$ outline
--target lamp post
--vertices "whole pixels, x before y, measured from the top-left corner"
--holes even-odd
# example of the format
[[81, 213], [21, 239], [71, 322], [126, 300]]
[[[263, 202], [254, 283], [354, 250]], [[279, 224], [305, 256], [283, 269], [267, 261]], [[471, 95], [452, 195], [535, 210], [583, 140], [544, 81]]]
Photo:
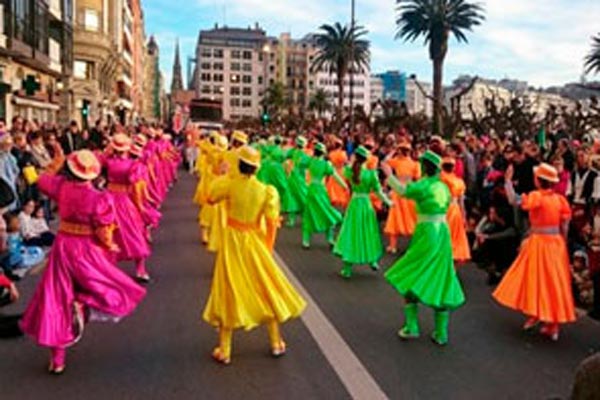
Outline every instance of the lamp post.
[[355, 0], [351, 0], [351, 12], [350, 33], [351, 37], [350, 58], [350, 67], [349, 90], [349, 96], [350, 118], [350, 124], [349, 128], [351, 134], [354, 130], [354, 109], [353, 105], [354, 95], [353, 91], [354, 81], [354, 72], [355, 44], [355, 39], [354, 35], [355, 25]]

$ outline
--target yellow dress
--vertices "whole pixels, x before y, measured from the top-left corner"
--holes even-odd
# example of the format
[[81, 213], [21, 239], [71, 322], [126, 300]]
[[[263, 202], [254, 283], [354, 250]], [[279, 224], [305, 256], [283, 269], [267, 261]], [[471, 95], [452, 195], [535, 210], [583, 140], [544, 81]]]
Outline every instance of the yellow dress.
[[208, 191], [206, 186], [206, 182], [205, 180], [208, 163], [208, 154], [213, 150], [213, 146], [208, 139], [204, 139], [199, 141], [197, 145], [199, 152], [198, 159], [196, 165], [196, 171], [199, 176], [199, 180], [198, 182], [193, 200], [195, 204], [202, 205], [205, 203], [205, 198]]
[[215, 327], [230, 329], [242, 328], [249, 330], [259, 325], [273, 321], [282, 323], [291, 318], [300, 316], [306, 305], [304, 300], [289, 282], [275, 261], [267, 243], [267, 238], [260, 232], [259, 221], [264, 218], [275, 221], [279, 218], [279, 197], [276, 188], [262, 184], [254, 177], [240, 176], [221, 180], [213, 186], [209, 196], [209, 202], [225, 201], [228, 219], [221, 246], [217, 254], [210, 294], [202, 318]]
[[[218, 249], [223, 239], [223, 234], [227, 226], [227, 212], [225, 202], [219, 202], [213, 207], [212, 221], [210, 225], [209, 241], [208, 244], [207, 249], [212, 252], [216, 252]], [[238, 165], [239, 162], [237, 153], [237, 149], [229, 149], [223, 153], [221, 162], [227, 164], [227, 173], [216, 177], [211, 184], [211, 186], [217, 184], [221, 179], [234, 178], [240, 175]]]
[[204, 201], [199, 213], [199, 222], [202, 227], [207, 228], [211, 227], [214, 219], [214, 215], [215, 205], [207, 202], [209, 192], [213, 182], [218, 176], [218, 172], [223, 160], [224, 152], [215, 147], [213, 147], [206, 155], [206, 170], [201, 182], [202, 184], [201, 193], [201, 197]]

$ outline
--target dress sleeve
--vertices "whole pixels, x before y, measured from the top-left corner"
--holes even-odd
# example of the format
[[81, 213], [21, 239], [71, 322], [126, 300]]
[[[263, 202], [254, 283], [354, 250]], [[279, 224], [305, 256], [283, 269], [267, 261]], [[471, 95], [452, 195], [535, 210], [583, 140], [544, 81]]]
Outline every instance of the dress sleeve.
[[223, 176], [214, 180], [209, 189], [208, 202], [211, 204], [215, 204], [228, 198], [231, 184], [231, 179]]
[[64, 177], [58, 175], [46, 174], [42, 174], [39, 178], [37, 184], [40, 191], [49, 197], [53, 200], [57, 200], [58, 194], [61, 186], [64, 180]]
[[527, 194], [521, 194], [521, 205], [522, 209], [527, 211], [535, 209], [540, 207], [542, 198], [541, 197], [541, 193], [538, 191], [534, 191]]
[[129, 176], [129, 182], [130, 184], [134, 184], [142, 180], [144, 175], [143, 167], [140, 162], [135, 162], [137, 163], [134, 163], [130, 171]]
[[571, 214], [572, 214], [570, 206], [567, 199], [563, 196], [559, 194], [560, 204], [560, 217], [562, 221], [566, 221], [571, 219]]
[[266, 218], [271, 220], [278, 219], [280, 214], [280, 200], [279, 195], [275, 187], [267, 184], [266, 191], [266, 198], [263, 212]]
[[327, 166], [325, 171], [325, 175], [328, 176], [332, 176], [335, 171], [335, 170], [331, 162], [327, 161]]
[[415, 181], [420, 179], [421, 177], [421, 171], [420, 164], [415, 162], [414, 164], [413, 162], [413, 173], [412, 171], [413, 178]]
[[92, 223], [93, 223], [95, 227], [99, 227], [111, 225], [115, 222], [115, 215], [113, 198], [110, 193], [106, 192], [98, 197], [97, 202], [92, 219]]

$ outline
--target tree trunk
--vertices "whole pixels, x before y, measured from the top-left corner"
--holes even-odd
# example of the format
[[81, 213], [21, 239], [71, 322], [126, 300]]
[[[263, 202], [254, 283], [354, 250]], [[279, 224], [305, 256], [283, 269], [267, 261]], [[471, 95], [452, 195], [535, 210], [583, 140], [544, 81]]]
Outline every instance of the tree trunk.
[[444, 61], [443, 57], [437, 57], [433, 59], [433, 95], [434, 99], [433, 106], [433, 133], [437, 135], [443, 136], [444, 131], [443, 128], [442, 107], [443, 103], [443, 65]]
[[345, 77], [343, 74], [338, 74], [337, 78], [338, 80], [338, 121], [341, 123], [344, 119], [343, 115], [344, 115], [343, 109], [344, 91], [344, 83], [343, 81]]

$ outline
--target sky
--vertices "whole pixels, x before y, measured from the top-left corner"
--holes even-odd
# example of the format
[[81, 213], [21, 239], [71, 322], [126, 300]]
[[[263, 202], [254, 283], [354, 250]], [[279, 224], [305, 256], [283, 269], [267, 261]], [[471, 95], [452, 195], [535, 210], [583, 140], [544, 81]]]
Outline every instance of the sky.
[[[485, 8], [486, 21], [468, 35], [469, 44], [459, 44], [452, 38], [445, 66], [444, 82], [448, 84], [459, 75], [467, 74], [496, 79], [507, 78], [525, 80], [535, 87], [547, 87], [580, 80], [583, 72], [583, 59], [590, 49], [592, 37], [600, 32], [600, 0], [480, 0], [480, 4]], [[257, 22], [264, 28], [269, 36], [278, 36], [283, 32], [290, 32], [295, 39], [316, 31], [323, 23], [350, 22], [350, 0], [142, 0], [146, 22], [146, 34], [155, 36], [160, 47], [161, 66], [168, 91], [171, 80], [175, 41], [179, 39], [184, 75], [187, 67], [187, 57], [194, 56], [199, 30], [212, 28], [216, 24], [244, 28]], [[366, 27], [371, 45], [371, 69], [373, 73], [395, 70], [417, 75], [420, 80], [430, 82], [432, 71], [426, 48], [421, 40], [409, 43], [395, 39], [396, 0], [356, 0], [356, 22]], [[589, 75], [589, 79], [600, 78]]]

